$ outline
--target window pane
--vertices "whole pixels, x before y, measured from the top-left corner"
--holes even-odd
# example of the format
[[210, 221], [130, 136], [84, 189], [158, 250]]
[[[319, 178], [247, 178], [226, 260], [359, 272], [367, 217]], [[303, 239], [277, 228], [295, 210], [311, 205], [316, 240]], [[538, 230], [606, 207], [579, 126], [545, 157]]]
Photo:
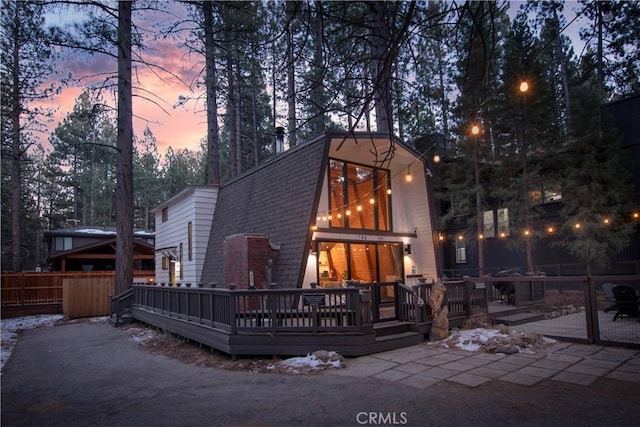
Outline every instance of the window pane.
[[346, 202], [344, 196], [344, 174], [343, 170], [344, 166], [343, 162], [335, 160], [330, 160], [329, 169], [329, 206], [332, 217], [330, 223], [331, 227], [345, 227], [345, 210]]
[[508, 208], [501, 208], [503, 209], [498, 209], [498, 230], [501, 234], [508, 235], [509, 235], [509, 221]]
[[380, 281], [385, 282], [394, 282], [397, 280], [402, 278], [402, 248], [400, 244], [394, 244], [378, 244], [378, 254], [380, 277]]
[[389, 216], [389, 205], [388, 201], [390, 196], [388, 193], [389, 187], [387, 171], [377, 171], [376, 188], [376, 197], [378, 221], [378, 230], [390, 230], [389, 223], [390, 225]]
[[349, 278], [347, 258], [345, 247], [345, 243], [325, 242], [318, 242], [318, 261], [320, 285], [324, 287], [331, 283], [341, 283]]
[[489, 210], [491, 211], [485, 211], [483, 214], [484, 236], [484, 237], [489, 238], [495, 237], [495, 233], [494, 218], [493, 210]]
[[456, 239], [456, 263], [466, 263], [466, 245], [464, 240]]
[[373, 172], [371, 168], [349, 164], [347, 166], [349, 210], [351, 214], [349, 218], [349, 228], [375, 229], [374, 213], [375, 205], [369, 202], [374, 197], [373, 188]]
[[377, 275], [376, 256], [375, 245], [369, 244], [350, 244], [351, 276], [351, 280], [358, 280], [362, 282], [372, 282], [377, 281]]

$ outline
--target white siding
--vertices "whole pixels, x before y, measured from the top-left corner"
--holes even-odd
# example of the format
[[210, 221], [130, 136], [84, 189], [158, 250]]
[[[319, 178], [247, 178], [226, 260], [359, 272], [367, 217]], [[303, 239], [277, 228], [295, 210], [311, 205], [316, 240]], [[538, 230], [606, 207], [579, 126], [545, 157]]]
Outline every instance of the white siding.
[[[176, 282], [196, 284], [200, 282], [201, 275], [218, 192], [217, 187], [189, 187], [181, 193], [156, 209], [156, 239], [155, 243], [156, 253], [156, 282], [169, 282], [169, 270], [162, 270], [162, 250], [168, 248], [175, 248], [176, 255], [180, 256], [180, 244], [183, 244], [182, 259], [182, 279], [177, 275]], [[192, 260], [188, 259], [188, 223], [192, 222]], [[168, 211], [167, 221], [162, 222], [162, 209], [166, 207]]]

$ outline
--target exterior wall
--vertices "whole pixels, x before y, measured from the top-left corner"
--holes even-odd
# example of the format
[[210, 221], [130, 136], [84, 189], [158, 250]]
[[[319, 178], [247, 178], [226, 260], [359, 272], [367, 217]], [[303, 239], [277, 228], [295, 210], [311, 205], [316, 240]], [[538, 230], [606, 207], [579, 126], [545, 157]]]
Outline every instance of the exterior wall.
[[409, 232], [415, 232], [416, 237], [405, 238], [404, 243], [411, 244], [411, 254], [405, 256], [405, 279], [407, 283], [413, 284], [406, 276], [415, 274], [422, 275], [429, 282], [438, 278], [434, 240], [429, 202], [429, 195], [427, 191], [427, 176], [423, 173], [413, 173], [413, 181], [409, 183], [404, 183], [404, 174], [397, 174], [392, 180], [393, 197], [392, 202], [394, 230]]
[[[427, 177], [423, 170], [423, 164], [416, 154], [405, 151], [401, 153], [402, 148], [397, 147], [398, 161], [389, 163], [387, 167], [391, 177], [391, 205], [392, 231], [384, 232], [361, 229], [337, 229], [334, 233], [329, 227], [329, 222], [321, 219], [329, 210], [328, 179], [326, 170], [323, 174], [323, 183], [317, 211], [320, 218], [316, 225], [320, 231], [313, 232], [313, 240], [331, 240], [361, 243], [393, 242], [411, 246], [411, 254], [404, 254], [404, 283], [412, 285], [417, 283], [417, 277], [410, 277], [421, 275], [429, 282], [438, 278], [438, 273], [435, 242], [432, 226], [432, 214], [430, 210]], [[362, 145], [348, 147], [344, 145], [340, 152], [329, 154], [334, 158], [367, 165], [368, 146]], [[303, 287], [309, 287], [310, 282], [318, 282], [317, 273], [317, 254], [311, 253], [308, 258], [303, 281]], [[413, 180], [409, 184], [404, 180], [408, 163], [412, 163]]]
[[[164, 203], [155, 209], [156, 231], [155, 247], [156, 251], [156, 282], [170, 282], [170, 269], [163, 269], [162, 261], [163, 251], [171, 248], [180, 259], [180, 247], [182, 243], [182, 261], [180, 265], [182, 272], [182, 279], [177, 272], [175, 282], [196, 284], [201, 281], [202, 270], [218, 192], [217, 187], [189, 187], [175, 197]], [[190, 261], [188, 257], [188, 225], [191, 221], [192, 227], [192, 256]], [[167, 208], [167, 220], [162, 222], [162, 210]]]

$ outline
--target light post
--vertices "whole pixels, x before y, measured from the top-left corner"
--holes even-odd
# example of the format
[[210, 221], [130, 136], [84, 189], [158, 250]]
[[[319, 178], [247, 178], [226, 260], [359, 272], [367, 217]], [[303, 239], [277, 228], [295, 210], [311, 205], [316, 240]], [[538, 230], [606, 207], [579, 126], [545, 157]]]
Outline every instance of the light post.
[[476, 205], [477, 227], [478, 251], [478, 276], [484, 276], [484, 267], [485, 263], [484, 260], [483, 231], [483, 219], [481, 198], [480, 189], [479, 157], [479, 143], [478, 136], [480, 132], [480, 127], [476, 124], [474, 124], [471, 129], [474, 140], [474, 153], [473, 158], [474, 162], [475, 180]]

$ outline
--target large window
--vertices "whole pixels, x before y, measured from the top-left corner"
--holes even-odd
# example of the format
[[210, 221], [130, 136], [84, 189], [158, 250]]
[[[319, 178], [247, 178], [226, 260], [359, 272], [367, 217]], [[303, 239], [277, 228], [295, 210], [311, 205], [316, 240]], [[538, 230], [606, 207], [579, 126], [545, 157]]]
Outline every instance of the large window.
[[403, 277], [402, 244], [398, 243], [369, 243], [347, 242], [318, 242], [318, 269], [321, 287], [335, 287], [348, 280], [356, 280], [363, 283], [380, 282], [393, 282]]
[[390, 230], [390, 176], [388, 171], [342, 161], [331, 159], [329, 166], [329, 191], [330, 227], [376, 230]]

